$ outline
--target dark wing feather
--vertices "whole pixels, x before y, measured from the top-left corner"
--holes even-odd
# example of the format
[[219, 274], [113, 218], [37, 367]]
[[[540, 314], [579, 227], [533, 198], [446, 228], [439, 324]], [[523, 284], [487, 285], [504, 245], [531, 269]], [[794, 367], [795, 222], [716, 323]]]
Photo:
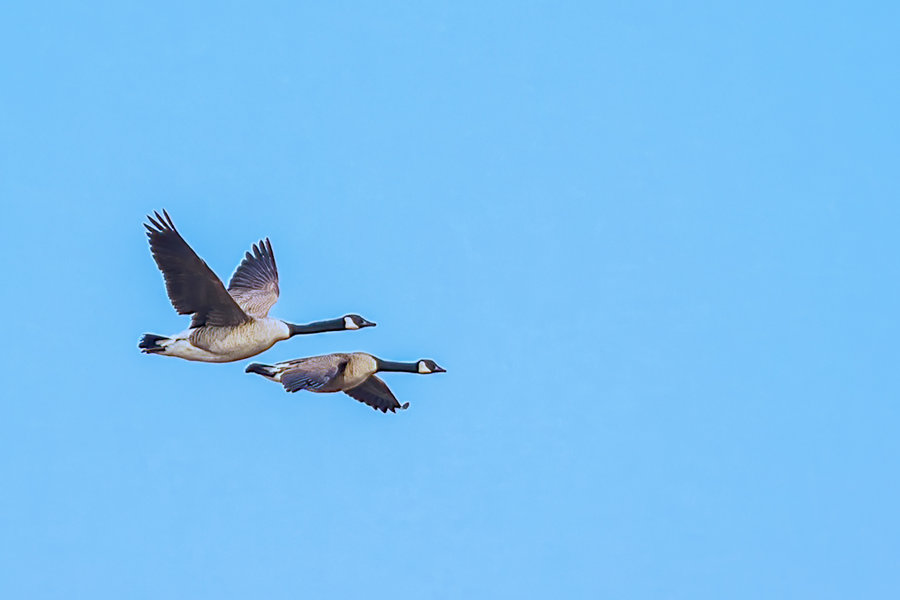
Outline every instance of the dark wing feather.
[[330, 364], [317, 364], [313, 362], [294, 367], [284, 372], [281, 377], [281, 382], [286, 391], [291, 392], [306, 390], [317, 392], [335, 391], [330, 384], [343, 373], [347, 365], [347, 358], [336, 360]]
[[177, 231], [170, 217], [164, 209], [162, 217], [157, 211], [154, 217], [148, 216], [149, 224], [145, 224], [153, 257], [164, 276], [168, 295], [176, 311], [180, 314], [192, 314], [191, 327], [237, 325], [248, 321], [248, 317], [226, 290], [222, 282], [201, 258], [191, 248]]
[[278, 274], [271, 242], [267, 238], [252, 246], [252, 252], [247, 253], [230, 280], [228, 287], [228, 291], [237, 302], [247, 313], [256, 317], [265, 317], [273, 305], [277, 302], [279, 295]]
[[398, 409], [402, 410], [408, 408], [408, 402], [401, 405], [386, 384], [381, 379], [374, 375], [372, 375], [364, 382], [358, 386], [345, 391], [346, 394], [357, 400], [385, 413], [388, 411], [394, 412]]

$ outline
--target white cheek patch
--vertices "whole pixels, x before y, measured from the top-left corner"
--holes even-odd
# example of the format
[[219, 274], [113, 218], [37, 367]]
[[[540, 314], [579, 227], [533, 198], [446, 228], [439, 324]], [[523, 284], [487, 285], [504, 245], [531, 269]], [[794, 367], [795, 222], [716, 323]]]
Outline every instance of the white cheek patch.
[[422, 360], [418, 364], [418, 373], [423, 374], [428, 374], [432, 373], [432, 372]]
[[354, 329], [359, 329], [359, 326], [349, 317], [345, 317], [344, 320], [345, 329], [356, 330]]

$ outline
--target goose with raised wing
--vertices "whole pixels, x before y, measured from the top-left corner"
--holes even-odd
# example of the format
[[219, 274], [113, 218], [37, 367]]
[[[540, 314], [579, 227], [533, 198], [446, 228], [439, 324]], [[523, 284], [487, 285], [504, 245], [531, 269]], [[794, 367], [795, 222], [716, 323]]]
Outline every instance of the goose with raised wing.
[[340, 318], [299, 325], [268, 317], [268, 313], [279, 297], [279, 278], [271, 243], [267, 238], [254, 245], [234, 272], [227, 289], [219, 278], [179, 234], [167, 212], [163, 210], [162, 216], [156, 211], [145, 225], [153, 258], [164, 277], [168, 296], [178, 314], [192, 315], [190, 327], [183, 332], [169, 336], [145, 334], [138, 345], [144, 353], [178, 357], [186, 360], [208, 362], [230, 362], [252, 357], [295, 335], [358, 329], [376, 325], [358, 315], [350, 314]]
[[287, 392], [306, 390], [317, 393], [343, 392], [355, 399], [385, 413], [408, 408], [409, 403], [400, 404], [386, 384], [374, 374], [381, 372], [407, 372], [425, 374], [447, 372], [432, 360], [424, 359], [409, 363], [386, 361], [366, 353], [357, 352], [353, 353], [338, 353], [292, 360], [269, 365], [257, 363], [250, 364], [245, 372], [258, 374], [268, 379], [282, 384]]

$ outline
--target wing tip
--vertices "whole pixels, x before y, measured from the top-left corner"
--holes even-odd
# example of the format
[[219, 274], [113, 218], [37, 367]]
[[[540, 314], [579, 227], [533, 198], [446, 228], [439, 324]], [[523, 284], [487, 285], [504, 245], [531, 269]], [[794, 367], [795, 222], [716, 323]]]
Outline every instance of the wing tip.
[[165, 209], [162, 209], [162, 216], [159, 211], [154, 210], [152, 215], [148, 214], [146, 218], [152, 225], [152, 227], [146, 223], [143, 224], [148, 230], [148, 235], [167, 232], [168, 231], [177, 232], [177, 231], [171, 218]]
[[253, 245], [252, 248], [257, 259], [270, 258], [274, 260], [274, 254], [270, 240], [268, 237], [256, 241]]

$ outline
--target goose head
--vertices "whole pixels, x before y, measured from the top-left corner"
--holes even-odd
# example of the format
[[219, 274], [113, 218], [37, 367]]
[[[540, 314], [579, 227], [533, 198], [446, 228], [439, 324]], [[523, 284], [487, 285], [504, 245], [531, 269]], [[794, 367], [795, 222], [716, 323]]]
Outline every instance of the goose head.
[[346, 330], [354, 330], [369, 327], [376, 326], [376, 323], [369, 321], [357, 314], [350, 314], [343, 317], [343, 328]]
[[426, 374], [439, 373], [446, 372], [446, 370], [438, 365], [431, 359], [420, 359], [417, 363], [417, 372], [420, 374]]

